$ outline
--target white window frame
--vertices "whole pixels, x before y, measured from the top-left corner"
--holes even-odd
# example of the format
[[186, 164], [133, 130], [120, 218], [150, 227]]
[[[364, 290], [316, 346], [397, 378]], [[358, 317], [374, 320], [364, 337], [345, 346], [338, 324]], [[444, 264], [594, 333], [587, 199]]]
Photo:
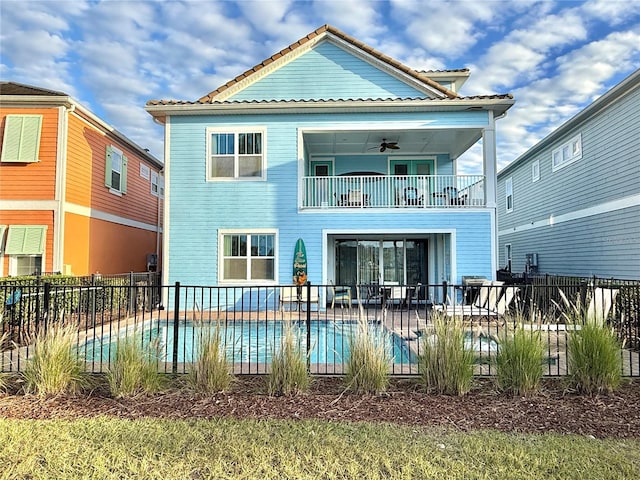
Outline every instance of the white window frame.
[[578, 134], [552, 151], [552, 171], [554, 172], [569, 165], [582, 158], [582, 143], [581, 134]]
[[[128, 159], [123, 151], [113, 145], [107, 145], [107, 150], [104, 157], [111, 155], [111, 159], [109, 160], [105, 157], [105, 165], [110, 168], [105, 168], [105, 185], [109, 188], [109, 192], [117, 196], [121, 196], [126, 193], [127, 177], [127, 167]], [[113, 176], [113, 172], [119, 173], [119, 184], [117, 188], [112, 185]], [[119, 169], [115, 169], [113, 164], [114, 156], [118, 156], [120, 160], [120, 164]]]
[[145, 165], [144, 163], [140, 163], [140, 177], [141, 177], [146, 180], [149, 180], [151, 171], [149, 166]]
[[505, 208], [507, 213], [513, 211], [513, 180], [511, 176], [505, 180]]
[[[266, 147], [267, 143], [266, 132], [266, 128], [258, 126], [243, 126], [234, 128], [212, 127], [206, 128], [206, 181], [266, 181], [267, 161], [267, 151]], [[226, 134], [233, 135], [234, 139], [234, 152], [233, 156], [234, 166], [234, 173], [233, 177], [215, 177], [211, 175], [211, 164], [213, 155], [211, 154], [212, 142], [212, 134]], [[261, 133], [261, 168], [260, 175], [256, 176], [239, 176], [239, 162], [240, 156], [238, 146], [238, 142], [239, 134], [246, 134], [249, 133]]]
[[[9, 276], [18, 276], [18, 257], [40, 257], [41, 269], [40, 273], [44, 272], [45, 266], [45, 258], [44, 254], [22, 254], [18, 255], [8, 255], [9, 259]], [[33, 272], [23, 275], [25, 276], [30, 276]]]
[[537, 182], [540, 178], [540, 164], [539, 160], [535, 160], [532, 164], [532, 171], [531, 169], [532, 175], [532, 183], [533, 183]]
[[[218, 283], [227, 285], [232, 284], [255, 284], [257, 281], [261, 284], [277, 284], [278, 278], [278, 232], [274, 229], [230, 229], [228, 230], [219, 230], [218, 235]], [[247, 270], [245, 279], [224, 279], [224, 263], [225, 259], [224, 250], [224, 238], [231, 235], [246, 235], [248, 248], [247, 257]], [[273, 256], [261, 256], [256, 258], [273, 258], [274, 266], [273, 279], [255, 279], [251, 278], [251, 256], [250, 252], [251, 242], [251, 235], [273, 235]]]
[[160, 174], [152, 171], [150, 176], [151, 184], [151, 191], [150, 189], [152, 195], [157, 197], [164, 198], [164, 177]]

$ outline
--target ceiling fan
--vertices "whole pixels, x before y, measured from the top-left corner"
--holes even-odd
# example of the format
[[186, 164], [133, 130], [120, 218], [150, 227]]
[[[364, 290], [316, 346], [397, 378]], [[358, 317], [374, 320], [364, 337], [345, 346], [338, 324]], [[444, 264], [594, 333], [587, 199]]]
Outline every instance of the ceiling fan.
[[380, 146], [380, 151], [383, 152], [388, 148], [392, 150], [397, 150], [401, 147], [398, 146], [398, 142], [387, 142], [387, 138], [383, 138], [381, 143]]
[[379, 148], [379, 151], [382, 152], [386, 151], [388, 149], [399, 149], [398, 142], [387, 142], [386, 139], [383, 139], [379, 147], [374, 147], [369, 149], [370, 150], [377, 148]]

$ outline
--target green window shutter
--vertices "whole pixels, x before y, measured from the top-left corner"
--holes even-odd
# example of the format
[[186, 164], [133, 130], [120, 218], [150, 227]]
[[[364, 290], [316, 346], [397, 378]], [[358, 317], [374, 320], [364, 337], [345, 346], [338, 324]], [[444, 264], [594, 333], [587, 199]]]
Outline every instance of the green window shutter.
[[120, 189], [121, 193], [126, 193], [127, 189], [127, 165], [128, 161], [127, 157], [123, 154], [122, 156], [121, 177], [121, 187]]
[[42, 119], [42, 115], [7, 115], [5, 122], [5, 128], [2, 151], [1, 162], [14, 162], [29, 163], [39, 161], [39, 151]]
[[31, 225], [27, 226], [9, 226], [5, 254], [10, 255], [18, 255], [43, 254], [44, 252], [46, 237], [46, 226], [36, 226]]
[[109, 144], [106, 148], [105, 174], [105, 185], [110, 188], [111, 187], [112, 173], [112, 164], [111, 160], [112, 152], [112, 148]]
[[4, 233], [6, 229], [6, 226], [4, 225], [0, 225], [0, 255], [4, 250]]

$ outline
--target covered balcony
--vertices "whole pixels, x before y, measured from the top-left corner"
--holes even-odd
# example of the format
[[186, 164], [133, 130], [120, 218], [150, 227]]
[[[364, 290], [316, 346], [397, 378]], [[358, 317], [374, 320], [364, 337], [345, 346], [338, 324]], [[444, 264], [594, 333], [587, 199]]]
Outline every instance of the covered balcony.
[[476, 208], [485, 206], [485, 183], [483, 175], [384, 175], [373, 172], [356, 172], [335, 176], [303, 176], [303, 209], [342, 209], [365, 208], [420, 208], [424, 209], [443, 208]]
[[[496, 166], [494, 133], [491, 115], [480, 110], [465, 110], [464, 114], [457, 112], [442, 112], [442, 116], [455, 126], [439, 127], [433, 122], [404, 122], [402, 127], [393, 124], [385, 128], [371, 124], [365, 127], [339, 129], [302, 129], [300, 133], [299, 154], [299, 208], [303, 210], [394, 209], [402, 208], [427, 211], [435, 209], [463, 210], [495, 207], [496, 194], [495, 187]], [[466, 162], [467, 172], [459, 172], [458, 158], [475, 146], [480, 146], [471, 158], [477, 163]]]

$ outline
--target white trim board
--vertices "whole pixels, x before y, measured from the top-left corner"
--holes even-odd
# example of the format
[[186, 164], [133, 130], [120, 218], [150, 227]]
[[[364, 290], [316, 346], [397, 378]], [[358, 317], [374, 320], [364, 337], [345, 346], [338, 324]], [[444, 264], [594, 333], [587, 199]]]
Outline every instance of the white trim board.
[[502, 236], [548, 226], [601, 214], [609, 213], [618, 210], [636, 206], [640, 206], [640, 194], [630, 196], [597, 205], [556, 216], [552, 215], [545, 219], [498, 231], [498, 237]]
[[70, 213], [95, 219], [101, 220], [126, 226], [156, 232], [159, 228], [155, 225], [149, 224], [122, 217], [98, 210], [70, 203], [65, 203], [65, 213]]

